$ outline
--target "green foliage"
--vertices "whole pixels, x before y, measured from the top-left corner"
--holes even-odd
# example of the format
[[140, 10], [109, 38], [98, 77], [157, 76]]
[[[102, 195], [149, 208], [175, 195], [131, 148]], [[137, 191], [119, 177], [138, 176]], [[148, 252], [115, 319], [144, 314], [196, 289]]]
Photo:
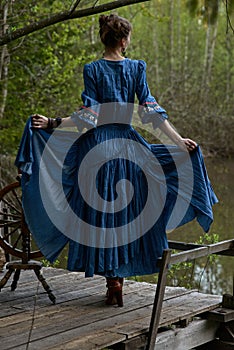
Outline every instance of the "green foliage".
[[[196, 139], [205, 149], [214, 154], [229, 155], [234, 153], [234, 142], [228, 131], [233, 130], [233, 87], [234, 83], [233, 66], [231, 62], [233, 58], [234, 43], [230, 36], [226, 36], [226, 15], [224, 11], [224, 6], [220, 4], [217, 26], [217, 34], [215, 34], [216, 29], [214, 25], [209, 25], [198, 16], [192, 18], [182, 2], [166, 2], [154, 1], [147, 5], [152, 14], [161, 14], [161, 20], [144, 19], [139, 12], [136, 17], [139, 22], [134, 30], [134, 34], [137, 38], [137, 56], [146, 60], [148, 65], [148, 80], [153, 94], [167, 110], [172, 122], [182, 135]], [[133, 46], [135, 42], [133, 37]]]
[[203, 244], [205, 245], [218, 243], [220, 240], [219, 235], [215, 233], [210, 234], [208, 233], [204, 233], [203, 235], [199, 237], [198, 241], [195, 243], [199, 244]]
[[189, 289], [193, 288], [194, 282], [192, 278], [193, 277], [193, 273], [192, 272], [194, 268], [194, 262], [185, 262], [183, 263], [173, 264], [170, 268], [168, 272], [168, 277], [167, 275], [169, 285], [178, 287], [184, 287]]
[[[209, 268], [211, 268], [216, 265], [217, 261], [217, 255], [209, 255], [208, 257], [202, 258], [188, 262], [179, 263], [171, 265], [168, 271], [167, 278], [167, 285], [175, 287], [182, 287], [190, 289], [195, 288], [200, 290], [201, 281], [203, 277], [205, 271]], [[216, 243], [220, 241], [218, 234], [213, 233], [211, 234], [206, 233], [201, 235], [196, 243], [204, 245]], [[149, 283], [158, 283], [158, 274], [154, 275], [144, 276], [138, 276], [127, 278], [139, 282], [145, 281]], [[179, 251], [173, 250], [173, 254], [179, 253]]]
[[202, 17], [204, 22], [214, 24], [217, 20], [219, 11], [220, 1], [221, 0], [187, 0], [187, 6], [192, 16], [198, 16]]
[[191, 15], [194, 16], [196, 15], [194, 14], [196, 14], [199, 3], [199, 0], [188, 0], [187, 2], [187, 6], [189, 10]]
[[[132, 42], [128, 50], [128, 57], [135, 59], [144, 59], [147, 63], [147, 78], [152, 93], [166, 109], [172, 122], [181, 134], [195, 139], [208, 152], [227, 156], [234, 153], [233, 125], [234, 83], [234, 70], [233, 65], [234, 43], [230, 36], [226, 36], [226, 16], [224, 3], [213, 0], [194, 0], [168, 1], [153, 0], [149, 2], [119, 9], [117, 13], [129, 19], [133, 25]], [[52, 117], [68, 115], [80, 106], [83, 87], [82, 71], [84, 63], [100, 58], [102, 54], [102, 48], [98, 36], [98, 15], [64, 22], [34, 33], [8, 45], [10, 59], [8, 79], [8, 94], [4, 117], [1, 121], [0, 152], [4, 154], [15, 154], [20, 140], [25, 122], [32, 113], [38, 112]], [[72, 1], [53, 0], [33, 1], [28, 2], [24, 0], [12, 3], [7, 22], [11, 31], [20, 28], [24, 25], [69, 8]], [[212, 25], [206, 21], [208, 13], [213, 20]], [[230, 14], [233, 2], [228, 2]]]
[[[37, 112], [51, 117], [68, 115], [81, 104], [81, 100], [80, 96], [83, 88], [82, 73], [84, 63], [88, 62], [96, 58], [96, 50], [93, 50], [93, 45], [87, 39], [87, 28], [92, 26], [92, 18], [84, 19], [65, 22], [33, 34], [17, 44], [13, 43], [9, 46], [10, 58], [9, 71], [7, 104], [5, 109], [4, 118], [1, 122], [1, 132], [0, 141], [2, 154], [15, 154], [20, 140], [25, 122], [30, 115]], [[48, 2], [39, 3], [36, 1], [31, 2], [29, 8], [25, 8], [26, 3], [22, 1], [13, 6], [13, 15], [19, 16], [22, 11], [23, 15], [15, 23], [15, 27], [20, 27], [28, 22], [30, 18], [41, 17], [52, 12], [60, 11], [65, 5], [70, 6], [71, 2], [54, 1], [50, 1], [50, 6], [45, 6]]]
[[[199, 259], [198, 261], [186, 262], [175, 264], [171, 266], [168, 272], [168, 283], [173, 286], [178, 286], [187, 288], [191, 289], [192, 288], [200, 288], [201, 279], [207, 267], [215, 264], [218, 258], [214, 255], [210, 255], [203, 259]], [[219, 242], [219, 235], [214, 233], [211, 234], [205, 233], [201, 235], [196, 243], [204, 245], [213, 244]], [[196, 268], [196, 264], [199, 264], [199, 270], [198, 268], [199, 273], [195, 274]], [[172, 253], [178, 253], [176, 250]]]
[[[207, 233], [206, 233], [202, 236], [200, 236], [199, 241], [198, 239], [197, 244], [202, 244], [206, 245], [218, 243], [220, 240], [219, 234], [213, 233], [211, 234]], [[217, 260], [217, 256], [215, 255], [209, 255], [207, 258], [207, 260], [206, 265], [210, 265], [214, 264]]]
[[56, 262], [51, 263], [47, 260], [45, 259], [41, 259], [43, 260], [40, 260], [44, 267], [49, 267], [58, 268], [60, 265], [60, 261], [58, 259], [54, 261]]

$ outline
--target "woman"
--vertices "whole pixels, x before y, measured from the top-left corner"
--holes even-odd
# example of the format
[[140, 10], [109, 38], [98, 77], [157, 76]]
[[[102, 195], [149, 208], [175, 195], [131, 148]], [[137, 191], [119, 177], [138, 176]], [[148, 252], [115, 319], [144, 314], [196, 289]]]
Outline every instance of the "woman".
[[[167, 247], [166, 229], [172, 217], [175, 222], [171, 226], [176, 227], [196, 218], [206, 232], [212, 221], [212, 206], [217, 200], [208, 179], [199, 147], [193, 140], [181, 137], [168, 122], [166, 113], [151, 94], [146, 81], [146, 65], [144, 61], [125, 58], [124, 54], [130, 42], [132, 27], [128, 20], [113, 14], [108, 16], [102, 15], [99, 20], [101, 40], [105, 47], [103, 59], [84, 65], [84, 82], [85, 88], [82, 94], [83, 106], [69, 117], [52, 119], [35, 113], [29, 122], [33, 129], [26, 129], [16, 163], [26, 175], [22, 185], [24, 195], [23, 202], [26, 219], [29, 227], [44, 255], [52, 262], [67, 241], [69, 241], [68, 269], [76, 271], [85, 271], [86, 276], [101, 275], [106, 277], [108, 290], [105, 304], [123, 306], [122, 292], [124, 276], [151, 274], [157, 272], [157, 259]], [[54, 136], [57, 149], [63, 140], [50, 130], [60, 127], [77, 126], [78, 130], [88, 129], [72, 146], [69, 150], [63, 166], [63, 187], [72, 210], [82, 219], [82, 224], [66, 223], [66, 229], [59, 231], [57, 221], [54, 226], [43, 218], [43, 227], [38, 226], [38, 219], [34, 217], [31, 208], [38, 200], [39, 194], [34, 194], [39, 183], [43, 183], [43, 174], [38, 181], [41, 164], [37, 158], [37, 147], [43, 138], [52, 145]], [[132, 128], [131, 123], [135, 94], [139, 101], [139, 113], [143, 124], [152, 123], [154, 128], [160, 128], [177, 146], [150, 145]], [[189, 195], [186, 172], [190, 161], [192, 164], [192, 189]], [[147, 216], [138, 220], [136, 226], [128, 226], [127, 221], [133, 222], [144, 209]], [[179, 190], [179, 171], [186, 186]], [[183, 204], [174, 216], [179, 196]], [[42, 217], [45, 203], [42, 199], [42, 205], [37, 211]], [[77, 232], [71, 237], [67, 233], [71, 226]], [[47, 192], [58, 191], [53, 189], [58, 180], [54, 179], [51, 187]], [[79, 169], [86, 161], [88, 168], [83, 173]], [[90, 173], [95, 173], [93, 186], [88, 177]], [[121, 182], [125, 178], [134, 185], [134, 195], [127, 181]], [[31, 148], [32, 152], [30, 157], [25, 156], [27, 147]], [[58, 221], [64, 210], [56, 209]], [[79, 189], [79, 177], [85, 180]], [[100, 200], [95, 199], [96, 188], [100, 196]], [[91, 158], [85, 159], [89, 151], [93, 154]], [[62, 221], [69, 221], [68, 215], [63, 217]], [[51, 200], [50, 207], [58, 205]], [[147, 207], [148, 199], [152, 200], [151, 205]], [[43, 230], [47, 231], [47, 237], [43, 236]], [[47, 161], [45, 168], [52, 162]], [[92, 153], [94, 149], [98, 149], [97, 153]], [[154, 215], [154, 220], [149, 224]]]

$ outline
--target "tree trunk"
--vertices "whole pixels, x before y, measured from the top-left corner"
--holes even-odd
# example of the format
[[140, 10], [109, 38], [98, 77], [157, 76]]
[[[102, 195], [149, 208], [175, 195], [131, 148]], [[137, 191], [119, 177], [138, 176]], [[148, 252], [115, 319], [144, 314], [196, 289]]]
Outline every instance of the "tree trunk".
[[154, 77], [153, 81], [155, 85], [157, 93], [158, 96], [160, 93], [160, 89], [161, 85], [160, 76], [159, 63], [158, 58], [157, 56], [159, 51], [158, 38], [158, 32], [157, 21], [152, 27], [152, 42], [153, 52], [157, 53], [156, 54], [155, 60], [153, 66], [153, 73]]
[[207, 62], [207, 80], [206, 82], [208, 86], [210, 81], [211, 76], [211, 72], [214, 55], [214, 51], [215, 47], [217, 34], [218, 24], [218, 19], [217, 19], [213, 27], [212, 35], [211, 37], [211, 41], [209, 47]]
[[170, 72], [170, 87], [172, 90], [174, 78], [174, 12], [174, 1], [172, 0], [170, 0], [170, 19], [169, 24], [170, 42], [170, 47], [169, 52], [170, 58], [169, 56]]
[[[7, 45], [5, 45], [1, 48], [0, 53], [0, 92], [1, 96], [0, 105], [0, 119], [3, 118], [4, 113], [6, 104], [8, 88], [8, 69], [9, 59], [10, 57], [8, 52]], [[1, 21], [0, 34], [2, 37], [5, 33], [6, 35], [7, 25], [8, 5], [8, 1], [7, 0], [6, 3], [1, 6], [0, 9]]]
[[182, 61], [181, 59], [182, 65], [182, 74], [181, 74], [183, 78], [183, 96], [182, 100], [184, 105], [188, 104], [187, 103], [187, 96], [189, 88], [188, 79], [188, 66], [189, 48], [189, 29], [188, 26], [185, 30], [184, 47], [184, 56]]
[[230, 34], [228, 35], [226, 35], [226, 49], [227, 53], [226, 74], [226, 99], [227, 105], [229, 101], [231, 96], [230, 97], [231, 89], [231, 71], [233, 60], [232, 56], [232, 52], [230, 42], [231, 38]]
[[90, 37], [90, 42], [93, 46], [96, 42], [95, 27], [95, 20], [96, 19], [92, 18], [92, 25], [90, 27], [90, 33], [89, 31]]
[[203, 74], [202, 78], [201, 95], [202, 106], [206, 105], [207, 103], [207, 99], [209, 92], [209, 86], [211, 78], [211, 72], [214, 55], [214, 51], [216, 42], [217, 31], [218, 27], [218, 18], [213, 26], [208, 19], [208, 21], [206, 35], [205, 53], [204, 56]]
[[205, 90], [207, 81], [207, 78], [206, 73], [207, 75], [208, 58], [209, 47], [211, 31], [211, 26], [208, 22], [206, 33], [206, 35], [205, 49], [204, 56], [203, 71], [202, 80], [201, 93], [203, 94]]

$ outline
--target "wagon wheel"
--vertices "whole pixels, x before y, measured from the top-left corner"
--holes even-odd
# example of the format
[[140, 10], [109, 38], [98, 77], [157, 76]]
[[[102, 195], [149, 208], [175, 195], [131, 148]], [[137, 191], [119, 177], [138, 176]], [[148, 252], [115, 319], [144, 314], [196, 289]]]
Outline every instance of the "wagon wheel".
[[[4, 249], [5, 253], [23, 259], [25, 258], [25, 252], [22, 247], [23, 237], [30, 241], [30, 233], [24, 219], [22, 208], [21, 199], [21, 187], [19, 182], [15, 182], [3, 188], [0, 192], [0, 246]], [[40, 250], [31, 250], [31, 242], [28, 246], [26, 259], [28, 260], [38, 258], [43, 256]]]

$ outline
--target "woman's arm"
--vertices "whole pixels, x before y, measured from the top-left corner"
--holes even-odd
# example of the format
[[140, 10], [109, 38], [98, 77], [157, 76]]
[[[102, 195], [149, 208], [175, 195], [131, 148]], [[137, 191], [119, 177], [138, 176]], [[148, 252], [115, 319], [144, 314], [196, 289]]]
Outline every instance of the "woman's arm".
[[164, 120], [159, 126], [160, 130], [166, 134], [172, 141], [183, 149], [186, 150], [190, 151], [194, 150], [197, 146], [197, 143], [194, 141], [188, 138], [182, 138], [179, 134], [171, 125], [168, 121], [169, 120]]
[[75, 125], [71, 118], [71, 117], [62, 118], [58, 118], [54, 119], [55, 118], [49, 118], [39, 114], [36, 114], [32, 115], [32, 126], [35, 128], [42, 128], [40, 129], [52, 128], [56, 127], [60, 125], [63, 127], [74, 127]]
[[[49, 128], [55, 128], [60, 125], [63, 127], [77, 127], [80, 132], [85, 128], [95, 127], [95, 120], [98, 116], [99, 104], [97, 96], [96, 84], [95, 75], [92, 69], [92, 64], [86, 64], [83, 71], [84, 89], [81, 96], [82, 97], [83, 105], [77, 112], [72, 113], [72, 115], [68, 117], [62, 118], [48, 118], [42, 115], [38, 114], [34, 114], [32, 117], [32, 126], [36, 128], [40, 128], [44, 129]], [[84, 112], [82, 115], [82, 110]], [[91, 114], [91, 118], [89, 117]]]
[[196, 142], [188, 138], [182, 138], [174, 128], [170, 124], [167, 119], [168, 117], [165, 110], [160, 106], [158, 104], [154, 97], [151, 95], [150, 90], [147, 83], [146, 72], [146, 63], [142, 60], [138, 61], [138, 66], [137, 87], [136, 92], [139, 102], [142, 107], [146, 106], [142, 113], [141, 118], [144, 123], [152, 122], [154, 128], [158, 128], [168, 137], [176, 144], [182, 148], [182, 149], [190, 151], [194, 150], [197, 146]]

